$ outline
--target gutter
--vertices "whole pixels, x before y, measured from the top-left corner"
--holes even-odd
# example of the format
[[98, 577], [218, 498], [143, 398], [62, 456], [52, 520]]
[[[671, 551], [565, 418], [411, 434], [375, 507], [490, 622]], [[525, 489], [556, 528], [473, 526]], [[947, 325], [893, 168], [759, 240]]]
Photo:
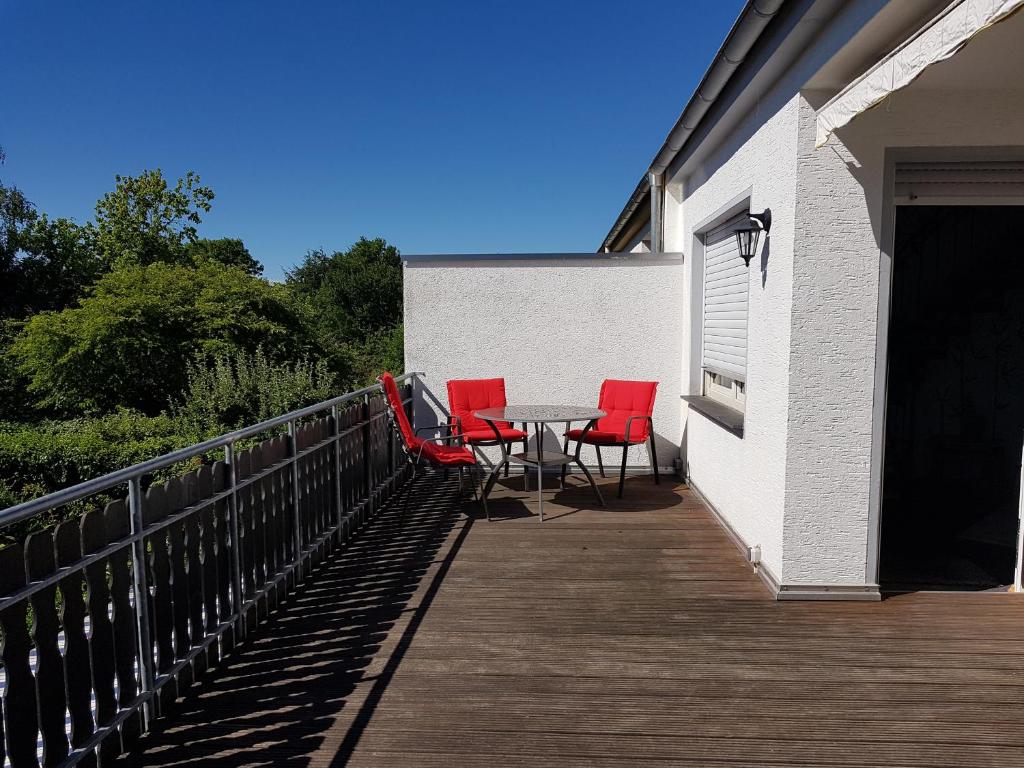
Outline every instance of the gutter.
[[748, 0], [705, 74], [650, 165], [604, 240], [599, 250], [610, 251], [619, 234], [647, 198], [651, 190], [651, 179], [655, 177], [657, 185], [663, 187], [664, 173], [715, 102], [768, 25], [787, 0]]

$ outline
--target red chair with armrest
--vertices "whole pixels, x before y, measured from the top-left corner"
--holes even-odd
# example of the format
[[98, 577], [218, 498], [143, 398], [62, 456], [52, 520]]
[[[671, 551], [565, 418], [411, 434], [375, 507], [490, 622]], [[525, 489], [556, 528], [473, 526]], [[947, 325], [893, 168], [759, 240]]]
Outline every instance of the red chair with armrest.
[[591, 430], [571, 429], [566, 432], [564, 449], [567, 453], [569, 440], [577, 440], [595, 447], [601, 476], [605, 477], [601, 451], [601, 447], [622, 447], [622, 458], [617, 496], [622, 498], [628, 450], [630, 446], [649, 442], [649, 457], [656, 484], [660, 483], [655, 445], [652, 415], [656, 396], [657, 382], [617, 380], [609, 379], [603, 382], [600, 391], [598, 408], [606, 412], [606, 416], [598, 421]]
[[[528, 448], [528, 435], [525, 424], [517, 430], [511, 422], [495, 422], [493, 429], [491, 424], [476, 417], [475, 412], [479, 410], [507, 406], [504, 378], [464, 379], [448, 380], [447, 385], [450, 414], [449, 424], [452, 434], [459, 437], [461, 443], [472, 447], [505, 445], [506, 452], [510, 452], [512, 443], [522, 441], [525, 452]], [[504, 476], [508, 477], [508, 467], [506, 463]]]
[[[460, 504], [462, 496], [461, 478], [463, 469], [470, 469], [475, 495], [477, 481], [481, 484], [480, 499], [484, 508], [486, 518], [490, 520], [486, 499], [482, 492], [482, 468], [471, 450], [461, 445], [451, 444], [458, 439], [455, 435], [425, 438], [418, 436], [420, 432], [439, 429], [435, 427], [424, 427], [414, 431], [407, 415], [395, 380], [389, 372], [385, 372], [378, 379], [384, 393], [391, 422], [400, 439], [408, 460], [413, 470], [413, 477], [409, 485], [416, 480], [418, 467], [428, 466], [441, 470], [458, 469], [460, 473]], [[405, 506], [408, 505], [410, 494], [406, 488]]]

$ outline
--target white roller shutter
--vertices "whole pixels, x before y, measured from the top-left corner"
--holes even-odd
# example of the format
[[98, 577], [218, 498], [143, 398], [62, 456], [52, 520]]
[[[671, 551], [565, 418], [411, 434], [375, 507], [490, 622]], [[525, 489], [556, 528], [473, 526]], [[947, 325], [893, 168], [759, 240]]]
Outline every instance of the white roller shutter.
[[1024, 161], [966, 161], [962, 162], [909, 162], [897, 164], [895, 175], [895, 193], [898, 201], [925, 201], [929, 198], [970, 198], [974, 197], [1011, 198], [1024, 197]]
[[734, 230], [738, 227], [747, 225], [749, 218], [746, 212], [706, 233], [704, 239], [704, 303], [702, 364], [704, 369], [745, 382], [747, 342], [748, 286], [749, 270], [739, 254]]

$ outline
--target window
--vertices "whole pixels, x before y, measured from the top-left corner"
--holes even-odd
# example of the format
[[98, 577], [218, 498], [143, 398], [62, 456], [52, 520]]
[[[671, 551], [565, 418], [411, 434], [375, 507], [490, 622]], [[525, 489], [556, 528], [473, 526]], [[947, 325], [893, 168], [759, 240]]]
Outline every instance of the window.
[[703, 394], [738, 410], [744, 410], [747, 346], [748, 283], [749, 271], [739, 254], [734, 231], [739, 226], [745, 226], [749, 215], [745, 212], [706, 232], [704, 239], [704, 273], [702, 350]]
[[724, 376], [724, 375], [704, 370], [704, 392], [706, 396], [730, 406], [742, 409], [745, 399], [745, 386], [744, 382]]

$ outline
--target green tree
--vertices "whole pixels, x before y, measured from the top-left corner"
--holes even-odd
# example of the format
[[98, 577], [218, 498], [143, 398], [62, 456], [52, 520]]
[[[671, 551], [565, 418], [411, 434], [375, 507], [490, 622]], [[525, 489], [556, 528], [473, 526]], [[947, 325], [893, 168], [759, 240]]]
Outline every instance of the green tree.
[[321, 308], [325, 319], [333, 331], [347, 339], [361, 340], [380, 330], [390, 328], [401, 322], [403, 301], [402, 282], [402, 264], [399, 251], [381, 238], [371, 240], [361, 239], [345, 252], [335, 252], [329, 255], [320, 249], [308, 253], [303, 263], [287, 274], [287, 283], [300, 294], [314, 299]]
[[16, 316], [16, 308], [21, 302], [19, 258], [23, 233], [38, 217], [36, 210], [20, 190], [14, 187], [8, 187], [0, 183], [0, 316], [7, 317]]
[[251, 275], [261, 275], [263, 271], [263, 266], [260, 262], [253, 258], [241, 239], [230, 238], [208, 239], [202, 238], [186, 245], [186, 253], [191, 263], [196, 264], [205, 260], [216, 262], [224, 265], [237, 267]]
[[71, 305], [81, 296], [84, 288], [96, 280], [107, 269], [95, 250], [95, 229], [90, 223], [82, 226], [66, 218], [51, 219], [45, 214], [40, 214], [18, 189], [5, 187], [0, 183], [0, 317], [19, 318], [47, 309], [61, 309]]
[[331, 355], [332, 367], [339, 370], [347, 367], [353, 374], [345, 383], [366, 384], [387, 367], [397, 373], [402, 370], [402, 335], [400, 327], [403, 303], [402, 266], [399, 251], [382, 239], [361, 239], [346, 251], [328, 254], [322, 250], [310, 251], [302, 263], [287, 274], [287, 285], [305, 300], [314, 316], [322, 347]]
[[99, 200], [96, 206], [97, 243], [100, 254], [113, 266], [143, 266], [159, 262], [181, 264], [188, 260], [185, 246], [197, 240], [197, 227], [201, 222], [201, 214], [210, 211], [214, 193], [210, 188], [201, 185], [199, 176], [191, 170], [171, 188], [160, 169], [145, 171], [137, 177], [117, 175], [115, 189]]
[[102, 277], [79, 306], [59, 312], [43, 312], [28, 320], [10, 348], [18, 371], [28, 379], [28, 389], [42, 408], [73, 415], [111, 411], [117, 407], [135, 408], [152, 415], [169, 405], [187, 384], [187, 362], [196, 358], [262, 347], [271, 360], [295, 360], [317, 351], [300, 306], [286, 288], [246, 274], [242, 270], [208, 262], [195, 266], [163, 264], [120, 268]]
[[62, 218], [51, 219], [43, 213], [21, 233], [21, 256], [18, 262], [19, 301], [14, 308], [16, 315], [23, 316], [46, 310], [60, 310], [73, 305], [83, 294], [85, 289], [96, 281], [107, 269], [95, 248], [96, 230], [91, 224], [79, 225], [70, 219]]

